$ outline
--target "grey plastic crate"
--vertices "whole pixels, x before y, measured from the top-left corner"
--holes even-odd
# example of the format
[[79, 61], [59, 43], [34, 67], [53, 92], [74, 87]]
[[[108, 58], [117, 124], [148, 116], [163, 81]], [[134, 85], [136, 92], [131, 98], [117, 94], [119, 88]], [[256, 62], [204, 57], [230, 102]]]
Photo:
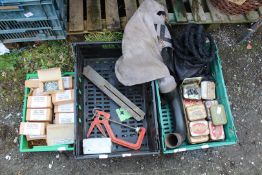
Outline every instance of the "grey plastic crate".
[[[114, 72], [114, 67], [116, 60], [122, 55], [121, 42], [103, 42], [101, 43], [75, 43], [73, 44], [75, 59], [76, 59], [75, 68], [76, 77], [75, 80], [75, 102], [76, 106], [75, 113], [75, 155], [77, 159], [103, 158], [110, 157], [124, 157], [135, 156], [156, 155], [160, 154], [160, 150], [158, 128], [154, 90], [152, 84], [148, 83], [149, 84], [138, 85], [130, 87], [124, 86], [118, 81]], [[99, 155], [100, 154], [87, 155], [83, 155], [82, 140], [86, 138], [86, 134], [90, 126], [92, 115], [92, 110], [95, 108], [99, 108], [111, 114], [111, 120], [120, 121], [115, 110], [120, 107], [91, 82], [82, 75], [83, 68], [88, 65], [89, 65], [93, 68], [108, 81], [136, 105], [146, 113], [145, 119], [141, 121], [137, 121], [133, 118], [128, 119], [123, 123], [133, 127], [139, 127], [143, 126], [147, 130], [140, 149], [138, 150], [133, 150], [114, 144], [112, 153]], [[116, 136], [117, 137], [129, 142], [135, 143], [137, 139], [137, 134], [133, 131], [125, 127], [111, 123], [112, 129]], [[90, 137], [101, 137], [101, 133], [95, 128]]]

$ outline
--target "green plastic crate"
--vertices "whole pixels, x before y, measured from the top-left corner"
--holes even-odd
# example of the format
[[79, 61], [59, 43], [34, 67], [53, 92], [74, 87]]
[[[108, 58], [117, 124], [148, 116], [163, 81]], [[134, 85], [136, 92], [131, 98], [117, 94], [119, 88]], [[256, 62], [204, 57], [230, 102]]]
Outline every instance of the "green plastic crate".
[[175, 153], [180, 152], [193, 150], [200, 149], [204, 149], [212, 147], [216, 147], [236, 144], [238, 139], [237, 140], [236, 130], [234, 124], [234, 120], [231, 111], [224, 80], [222, 70], [221, 62], [217, 51], [216, 56], [216, 58], [213, 62], [211, 66], [212, 72], [212, 74], [216, 81], [216, 91], [217, 99], [219, 103], [224, 105], [228, 121], [228, 123], [224, 126], [225, 136], [225, 140], [221, 141], [201, 143], [202, 144], [190, 144], [186, 142], [184, 143], [179, 147], [174, 149], [170, 149], [166, 147], [165, 142], [165, 136], [170, 133], [174, 132], [174, 126], [173, 119], [170, 115], [169, 106], [166, 104], [161, 104], [161, 100], [158, 83], [155, 81], [156, 94], [157, 98], [157, 104], [161, 134], [160, 134], [163, 152], [165, 154]]
[[[26, 136], [22, 135], [20, 137], [20, 152], [36, 152], [53, 151], [73, 151], [74, 149], [74, 145], [64, 145], [46, 146], [37, 146], [29, 147], [28, 143], [26, 139]], [[29, 88], [25, 88], [24, 94], [24, 103], [23, 110], [22, 121], [24, 122], [26, 121], [26, 117], [27, 99], [30, 89]], [[26, 76], [26, 80], [34, 78], [38, 78], [37, 74], [27, 74]], [[69, 76], [69, 75], [73, 76], [76, 74], [73, 72], [67, 72], [62, 74], [64, 75], [62, 76]]]

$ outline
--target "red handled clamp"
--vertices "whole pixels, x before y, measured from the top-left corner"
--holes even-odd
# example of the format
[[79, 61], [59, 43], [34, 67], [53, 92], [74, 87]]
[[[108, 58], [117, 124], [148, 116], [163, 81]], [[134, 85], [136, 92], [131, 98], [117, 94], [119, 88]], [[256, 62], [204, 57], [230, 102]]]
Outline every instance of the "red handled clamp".
[[[111, 120], [110, 119], [110, 114], [103, 111], [96, 110], [94, 115], [95, 117], [89, 129], [87, 134], [87, 138], [90, 136], [95, 126], [96, 126], [103, 135], [106, 136], [106, 134], [102, 126], [102, 124], [103, 124], [108, 134], [112, 141], [112, 142], [125, 147], [136, 150], [140, 149], [143, 139], [145, 135], [146, 130], [144, 127], [136, 128], [136, 132], [137, 131], [139, 135], [136, 143], [131, 143], [120, 139], [116, 137], [115, 136], [109, 123], [109, 121], [115, 122]], [[122, 125], [119, 123], [118, 123], [118, 124]], [[115, 123], [117, 123], [116, 121]], [[125, 124], [124, 126], [126, 126]]]

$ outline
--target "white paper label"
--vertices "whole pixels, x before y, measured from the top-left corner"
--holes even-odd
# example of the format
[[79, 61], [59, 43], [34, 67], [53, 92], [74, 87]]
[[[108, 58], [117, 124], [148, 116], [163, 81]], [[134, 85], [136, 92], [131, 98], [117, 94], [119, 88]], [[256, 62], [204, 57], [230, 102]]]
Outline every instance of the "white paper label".
[[100, 156], [99, 154], [99, 159], [104, 159], [108, 158], [108, 155], [106, 154], [101, 154]]
[[70, 80], [69, 82], [70, 78], [71, 77], [62, 77], [63, 83], [64, 88], [70, 88]]
[[58, 120], [58, 124], [63, 124], [74, 123], [74, 113], [60, 113], [59, 116]]
[[66, 104], [58, 105], [58, 112], [74, 112], [74, 103], [69, 103], [71, 104]]
[[202, 145], [201, 148], [204, 149], [205, 149], [209, 148], [209, 145]]
[[42, 120], [46, 120], [47, 118], [47, 109], [31, 109], [30, 114], [30, 120], [37, 120], [41, 121]]
[[32, 12], [27, 12], [29, 13], [25, 13], [24, 16], [28, 18], [34, 15]]
[[35, 136], [39, 136], [41, 133], [41, 128], [42, 124], [40, 123], [25, 123], [24, 130], [24, 134], [26, 135]]
[[60, 147], [56, 150], [61, 151], [65, 151], [66, 149], [66, 147]]
[[69, 100], [72, 98], [71, 95], [71, 91], [69, 90], [67, 90], [62, 93], [57, 93], [56, 96], [56, 101], [60, 101]]
[[47, 107], [48, 96], [32, 96], [31, 107]]
[[44, 139], [47, 137], [44, 135], [29, 135], [27, 136], [31, 139], [42, 139], [40, 138]]
[[220, 115], [222, 110], [220, 106], [217, 108], [217, 115]]
[[74, 139], [69, 138], [66, 138], [62, 139], [58, 139], [53, 142], [56, 144], [73, 144], [74, 143]]
[[125, 153], [127, 154], [122, 154], [122, 157], [131, 157], [131, 153]]

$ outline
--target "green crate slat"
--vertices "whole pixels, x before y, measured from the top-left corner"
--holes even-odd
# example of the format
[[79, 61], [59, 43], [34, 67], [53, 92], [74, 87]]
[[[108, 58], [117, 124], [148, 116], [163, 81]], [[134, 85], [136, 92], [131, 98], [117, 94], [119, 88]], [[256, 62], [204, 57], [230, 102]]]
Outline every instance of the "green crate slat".
[[[74, 146], [72, 145], [64, 145], [46, 146], [33, 146], [31, 149], [29, 146], [25, 136], [23, 135], [21, 135], [20, 138], [20, 144], [19, 148], [20, 152], [37, 152], [54, 151], [72, 151], [74, 150]], [[22, 120], [24, 122], [26, 121], [26, 117], [27, 99], [29, 92], [29, 88], [25, 88], [24, 93], [24, 98], [23, 103], [24, 103], [23, 107], [23, 111]], [[38, 78], [37, 75], [38, 74], [27, 74], [26, 76], [26, 80], [33, 78]], [[76, 74], [73, 72], [67, 72], [63, 73], [63, 76], [73, 76]]]
[[158, 85], [157, 81], [154, 82], [155, 86], [157, 98], [157, 104], [159, 119], [161, 135], [160, 136], [162, 148], [164, 154], [168, 154], [173, 153], [193, 150], [200, 149], [205, 149], [207, 148], [223, 146], [236, 144], [238, 139], [237, 140], [236, 130], [234, 124], [234, 120], [231, 111], [224, 80], [222, 70], [221, 62], [218, 54], [217, 52], [215, 61], [212, 63], [211, 68], [216, 81], [216, 94], [218, 98], [216, 99], [220, 102], [219, 103], [224, 105], [227, 116], [228, 122], [224, 127], [225, 135], [225, 140], [221, 141], [213, 142], [209, 142], [198, 144], [188, 144], [187, 142], [183, 143], [180, 147], [173, 149], [168, 149], [165, 144], [165, 135], [173, 132], [174, 131], [174, 127], [172, 122], [173, 120], [171, 115], [170, 117], [170, 113], [168, 105], [161, 104], [160, 94]]

